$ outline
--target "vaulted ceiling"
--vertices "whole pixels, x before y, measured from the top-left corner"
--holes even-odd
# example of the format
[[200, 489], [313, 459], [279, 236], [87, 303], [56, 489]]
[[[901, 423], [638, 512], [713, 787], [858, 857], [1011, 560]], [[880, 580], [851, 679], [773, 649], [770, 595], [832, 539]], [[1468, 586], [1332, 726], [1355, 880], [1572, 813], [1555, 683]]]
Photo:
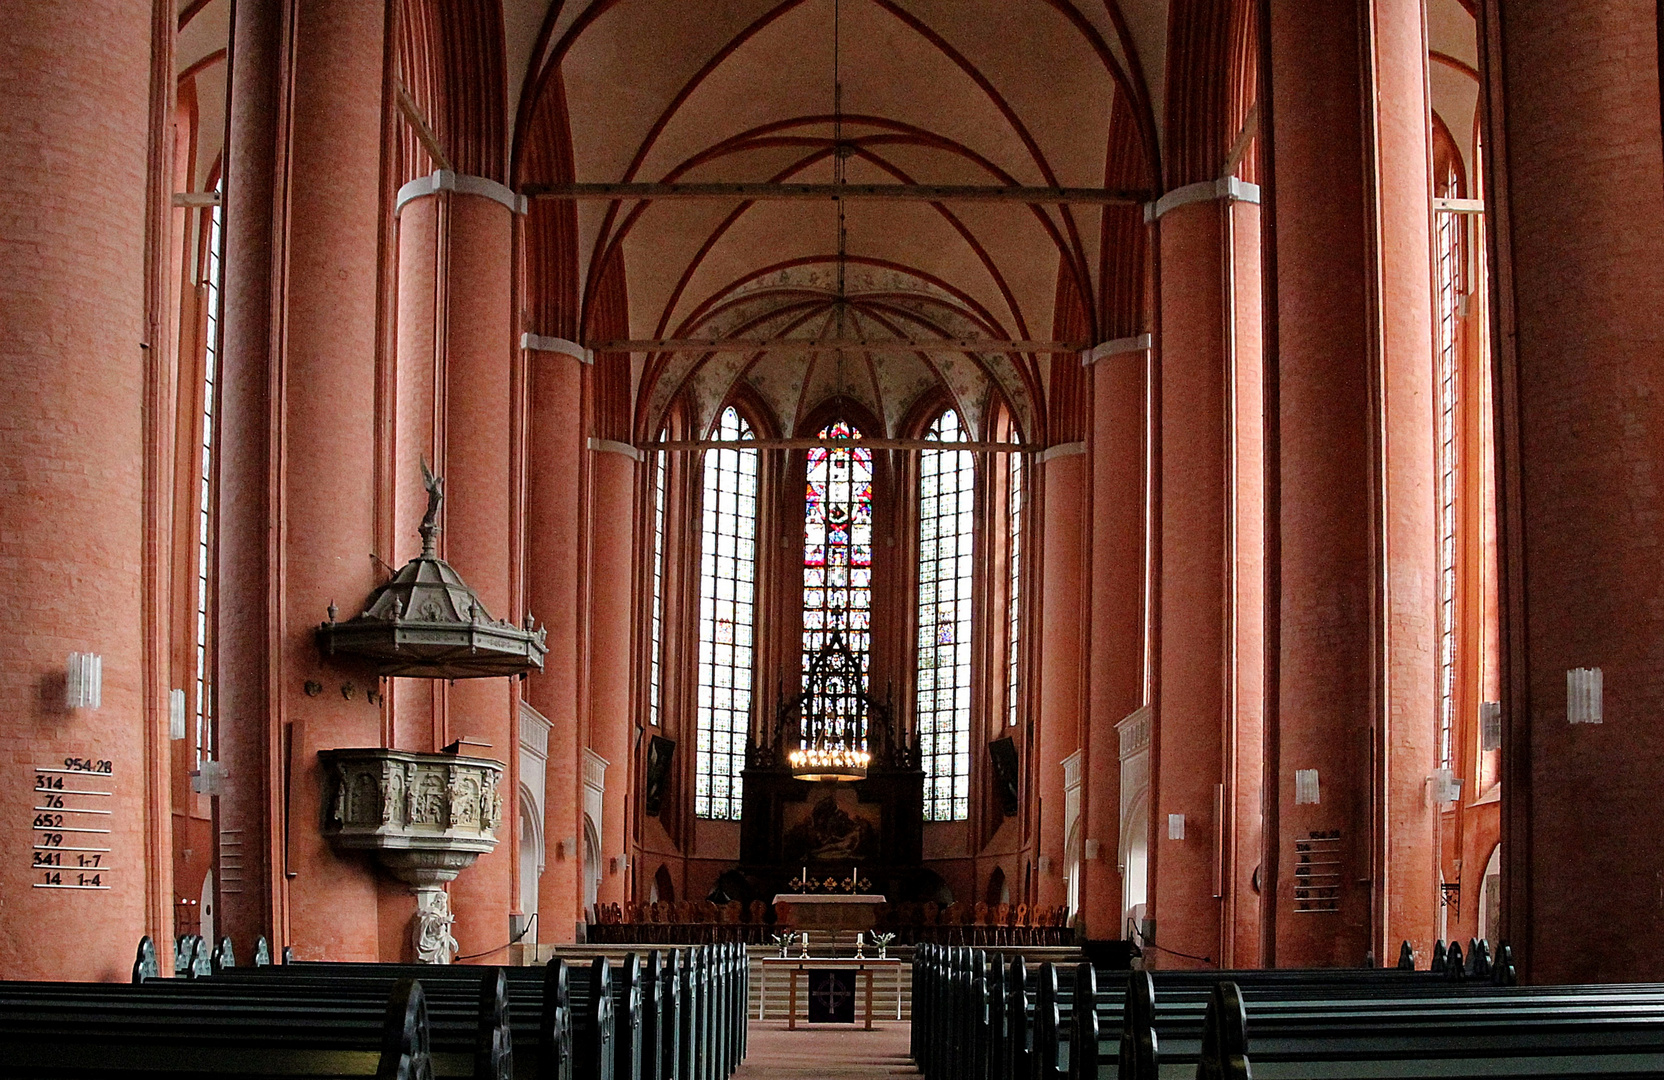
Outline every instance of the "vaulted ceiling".
[[[510, 70], [525, 55], [529, 95], [564, 92], [573, 180], [580, 182], [833, 182], [839, 145], [850, 184], [1024, 185], [1102, 188], [1129, 163], [1109, 160], [1116, 95], [1141, 132], [1130, 144], [1141, 158], [1155, 129], [1167, 13], [1158, 0], [555, 0], [530, 47], [509, 41]], [[1092, 336], [1105, 260], [1101, 205], [844, 200], [845, 255], [840, 276], [838, 202], [706, 199], [578, 203], [576, 251], [580, 301], [588, 312], [609, 259], [621, 258], [630, 338], [1053, 338], [1060, 299], [1078, 306], [1077, 335]], [[1039, 425], [1052, 358], [1041, 353], [758, 350], [750, 353], [639, 353], [633, 358], [635, 409], [652, 431], [673, 399], [689, 402], [702, 429], [742, 383], [788, 436], [818, 404], [840, 394], [865, 406], [893, 436], [920, 398], [947, 396], [977, 430], [997, 399], [1009, 404], [1025, 432]], [[506, 24], [530, 28], [530, 14], [510, 4]], [[592, 340], [593, 318], [578, 331]]]

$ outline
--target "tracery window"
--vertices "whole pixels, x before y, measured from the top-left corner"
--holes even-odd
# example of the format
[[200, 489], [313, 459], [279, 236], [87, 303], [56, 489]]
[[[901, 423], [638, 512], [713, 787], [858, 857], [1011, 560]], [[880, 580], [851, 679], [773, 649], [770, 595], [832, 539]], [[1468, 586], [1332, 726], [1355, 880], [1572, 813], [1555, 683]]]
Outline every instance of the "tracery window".
[[[925, 819], [931, 821], [963, 820], [968, 814], [975, 463], [971, 452], [960, 450], [923, 450], [919, 456], [919, 553], [916, 718], [925, 783]], [[926, 432], [927, 441], [962, 442], [966, 438], [957, 413], [949, 409]]]
[[198, 478], [197, 560], [194, 651], [195, 667], [195, 695], [193, 751], [196, 766], [200, 768], [204, 759], [213, 757], [212, 677], [209, 652], [212, 533], [213, 521], [213, 457], [221, 309], [221, 238], [223, 221], [221, 204], [215, 203], [209, 213], [203, 280], [206, 314], [200, 466]]
[[[1006, 620], [1006, 700], [1007, 726], [1015, 726], [1019, 723], [1022, 682], [1021, 647], [1021, 606], [1022, 534], [1024, 513], [1023, 454], [1014, 452], [1008, 455], [1007, 526], [1007, 570], [1008, 582]], [[1010, 438], [1013, 443], [1021, 443], [1019, 437], [1014, 430]]]
[[663, 669], [662, 658], [664, 591], [665, 521], [668, 475], [668, 455], [662, 451], [656, 454], [654, 466], [651, 585], [649, 628], [648, 691], [648, 718], [652, 727], [661, 725]]
[[[723, 447], [704, 451], [695, 784], [695, 812], [698, 817], [737, 820], [741, 815], [742, 777], [751, 708], [756, 567], [755, 534], [757, 515], [759, 452]], [[732, 406], [722, 412], [713, 437], [724, 442], [754, 439], [753, 430]]]
[[[869, 670], [873, 501], [873, 457], [870, 448], [841, 447], [815, 447], [808, 451], [806, 472], [802, 663], [805, 676], [813, 656], [836, 630], [842, 630], [845, 643], [860, 661], [864, 690]], [[861, 433], [847, 422], [839, 421], [822, 428], [819, 438], [858, 440]]]
[[1439, 610], [1438, 683], [1440, 698], [1439, 766], [1452, 768], [1454, 755], [1458, 620], [1458, 541], [1459, 431], [1461, 354], [1460, 315], [1465, 292], [1466, 215], [1448, 210], [1435, 211], [1435, 275], [1437, 314], [1436, 340], [1437, 420], [1437, 505], [1439, 572]]

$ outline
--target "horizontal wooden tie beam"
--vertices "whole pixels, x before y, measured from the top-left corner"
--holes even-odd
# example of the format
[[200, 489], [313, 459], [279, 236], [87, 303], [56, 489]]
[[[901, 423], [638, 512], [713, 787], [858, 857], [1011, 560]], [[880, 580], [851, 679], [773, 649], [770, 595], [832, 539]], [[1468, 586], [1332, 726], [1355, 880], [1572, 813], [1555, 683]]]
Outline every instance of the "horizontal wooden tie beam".
[[998, 185], [722, 183], [565, 183], [525, 185], [520, 192], [532, 199], [586, 200], [737, 199], [756, 201], [799, 200], [870, 200], [948, 202], [1005, 202], [1027, 204], [1141, 205], [1149, 200], [1149, 192], [1127, 189]]
[[644, 451], [687, 452], [717, 449], [752, 450], [790, 450], [819, 448], [838, 449], [865, 448], [871, 450], [932, 451], [958, 451], [992, 453], [1018, 453], [1041, 449], [1010, 442], [942, 442], [920, 439], [871, 438], [861, 440], [809, 438], [766, 438], [746, 440], [671, 440], [641, 443], [638, 448]]
[[1077, 353], [1086, 347], [1084, 343], [1047, 340], [1013, 340], [988, 338], [876, 339], [835, 338], [831, 339], [761, 338], [685, 339], [670, 338], [596, 341], [588, 345], [593, 352], [753, 352], [758, 351], [808, 353], [842, 350], [893, 353], [932, 352], [1010, 353]]

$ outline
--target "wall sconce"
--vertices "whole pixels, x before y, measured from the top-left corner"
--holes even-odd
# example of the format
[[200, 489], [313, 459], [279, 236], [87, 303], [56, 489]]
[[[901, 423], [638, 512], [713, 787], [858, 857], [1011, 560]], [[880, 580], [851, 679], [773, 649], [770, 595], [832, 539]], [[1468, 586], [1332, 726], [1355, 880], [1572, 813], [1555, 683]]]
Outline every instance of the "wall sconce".
[[1601, 724], [1603, 720], [1603, 677], [1602, 668], [1571, 668], [1567, 672], [1567, 722], [1574, 724]]
[[1433, 801], [1442, 806], [1459, 801], [1464, 779], [1457, 776], [1452, 768], [1438, 768], [1428, 777]]
[[1502, 738], [1502, 726], [1501, 703], [1493, 701], [1480, 702], [1479, 713], [1482, 751], [1494, 751], [1500, 749]]
[[185, 739], [187, 735], [186, 696], [184, 689], [170, 689], [169, 700], [169, 738], [176, 741]]
[[66, 707], [72, 710], [81, 708], [98, 709], [101, 705], [102, 669], [102, 659], [100, 654], [76, 652], [69, 654], [66, 677]]

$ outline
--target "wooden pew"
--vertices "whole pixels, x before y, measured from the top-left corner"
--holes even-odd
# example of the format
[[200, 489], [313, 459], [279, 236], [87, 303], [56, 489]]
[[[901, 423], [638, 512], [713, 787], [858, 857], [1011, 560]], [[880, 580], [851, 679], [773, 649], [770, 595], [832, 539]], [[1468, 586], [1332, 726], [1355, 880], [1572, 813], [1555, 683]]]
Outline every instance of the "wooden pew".
[[[1099, 985], [1099, 972], [1084, 964], [1063, 971], [1046, 964], [1032, 973], [1020, 958], [1008, 967], [973, 950], [922, 946], [915, 957], [913, 1054], [925, 1075], [946, 1080], [1098, 1078], [1112, 1074], [1153, 1077], [1160, 1049], [1170, 1066], [1199, 1064], [1213, 1052], [1205, 1017], [1210, 1006], [1228, 1029], [1227, 1001], [1215, 991], [1225, 981], [1254, 1017], [1256, 1067], [1265, 1075], [1458, 1075], [1470, 1065], [1476, 1074], [1618, 1075], [1636, 1066], [1664, 1073], [1664, 994], [1662, 986], [1513, 988], [1511, 953], [1504, 947], [1484, 979], [1488, 951], [1473, 944], [1460, 964], [1445, 949], [1447, 971], [1344, 970], [1220, 972], [1133, 973], [1131, 985]], [[1228, 1072], [1236, 1066], [1223, 1058], [1214, 1065]], [[1155, 1007], [1157, 985], [1163, 987], [1161, 1009]], [[1506, 1065], [1484, 1064], [1492, 1056]]]
[[[578, 1062], [602, 1032], [608, 1047], [615, 1045], [612, 1020], [615, 1005], [609, 966], [603, 958], [595, 961], [608, 973], [606, 1001], [595, 1003], [586, 989], [594, 971], [572, 972], [564, 959], [556, 958], [541, 968], [508, 968], [358, 963], [295, 963], [265, 968], [242, 968], [225, 971], [218, 979], [200, 980], [205, 985], [241, 991], [269, 991], [323, 1000], [340, 993], [375, 994], [402, 978], [422, 976], [432, 1010], [467, 1000], [484, 977], [503, 981], [509, 1013], [508, 1035], [518, 1063], [517, 1074], [549, 1080], [571, 1080]], [[598, 1021], [591, 1013], [597, 1006], [606, 1014]]]
[[[749, 971], [743, 945], [731, 944], [672, 951], [665, 959], [654, 949], [643, 966], [633, 952], [620, 964], [594, 957], [587, 969], [570, 975], [567, 1008], [578, 1075], [610, 1066], [613, 1080], [724, 1080], [743, 1059]], [[319, 962], [299, 962], [267, 968], [235, 968], [222, 973], [230, 980], [302, 980], [311, 986], [332, 980], [388, 979], [399, 973], [420, 975], [435, 987], [455, 979], [477, 978], [478, 967]], [[534, 968], [507, 967], [509, 995], [517, 1017], [535, 1017], [543, 1011], [539, 997], [546, 982]], [[591, 989], [601, 968], [606, 969], [610, 1021], [593, 1018], [603, 1003]], [[516, 1046], [543, 1045], [542, 1039], [518, 1019], [515, 1025]], [[611, 1056], [598, 1049], [604, 1033]], [[612, 1030], [602, 1033], [603, 1023], [611, 1023]]]
[[[201, 1080], [374, 1077], [402, 1080], [437, 1076], [509, 1077], [510, 1062], [497, 1056], [496, 1000], [482, 1003], [463, 1052], [434, 1052], [426, 995], [419, 980], [401, 979], [379, 1000], [358, 995], [311, 1003], [290, 998], [216, 993], [199, 981], [154, 980], [145, 986], [0, 982], [0, 1076], [87, 1080], [187, 1076]], [[492, 1033], [482, 1040], [478, 1031], [488, 1028]]]

